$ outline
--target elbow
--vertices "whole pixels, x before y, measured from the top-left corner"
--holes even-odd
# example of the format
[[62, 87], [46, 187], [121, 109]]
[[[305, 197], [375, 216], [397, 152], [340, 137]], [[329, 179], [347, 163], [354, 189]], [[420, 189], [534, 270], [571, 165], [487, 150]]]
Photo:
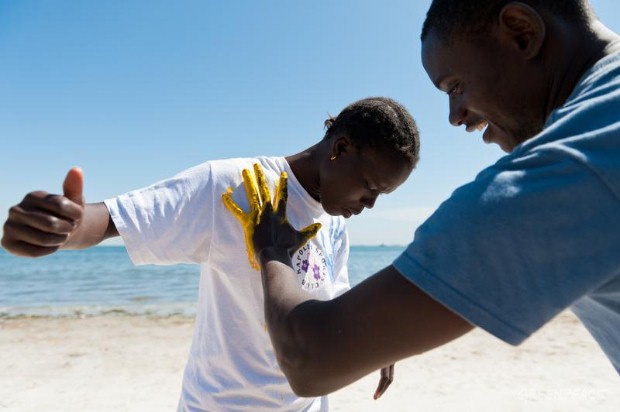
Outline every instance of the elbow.
[[270, 323], [273, 327], [269, 330], [276, 357], [280, 367], [295, 394], [301, 397], [313, 397], [325, 395], [337, 389], [334, 385], [339, 371], [335, 370], [325, 346], [326, 328], [325, 322], [317, 322], [317, 319], [323, 319], [327, 317], [318, 315], [325, 307], [325, 302], [308, 301], [299, 305], [285, 317], [277, 319], [272, 318]]
[[[330, 392], [328, 388], [322, 387], [321, 383], [325, 382], [325, 375], [320, 373], [320, 365], [317, 365], [316, 358], [309, 356], [307, 353], [296, 351], [294, 356], [286, 355], [278, 356], [278, 361], [284, 374], [288, 381], [291, 388], [296, 395], [302, 397], [313, 397], [326, 395]], [[310, 360], [313, 358], [314, 362]]]
[[299, 328], [290, 328], [288, 333], [285, 338], [281, 335], [274, 346], [276, 354], [277, 360], [293, 391], [297, 396], [304, 397], [313, 397], [325, 395], [331, 391], [325, 385], [328, 381], [328, 365], [324, 364], [324, 359], [323, 352], [325, 348], [321, 345], [315, 344], [316, 340], [300, 331]]
[[292, 383], [289, 381], [291, 387], [293, 391], [297, 396], [302, 397], [318, 397], [327, 395], [330, 392], [324, 391], [324, 392], [308, 386], [307, 382], [298, 382]]

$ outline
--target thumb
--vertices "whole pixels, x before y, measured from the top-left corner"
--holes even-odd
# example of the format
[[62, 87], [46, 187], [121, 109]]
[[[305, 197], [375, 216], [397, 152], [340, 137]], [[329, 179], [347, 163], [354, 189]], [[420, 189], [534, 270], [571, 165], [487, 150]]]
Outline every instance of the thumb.
[[84, 206], [83, 190], [83, 186], [84, 178], [82, 169], [78, 167], [74, 167], [69, 170], [66, 176], [63, 185], [63, 192], [64, 196], [76, 203]]
[[300, 247], [306, 244], [309, 240], [315, 236], [321, 228], [321, 223], [314, 223], [300, 230], [300, 234], [302, 235], [302, 242], [303, 242], [300, 246]]

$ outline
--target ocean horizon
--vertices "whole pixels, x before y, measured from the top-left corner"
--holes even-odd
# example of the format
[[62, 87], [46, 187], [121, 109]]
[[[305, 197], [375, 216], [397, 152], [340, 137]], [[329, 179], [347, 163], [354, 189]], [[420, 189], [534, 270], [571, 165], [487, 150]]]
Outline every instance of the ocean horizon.
[[[131, 261], [123, 245], [101, 245], [90, 249], [60, 251], [52, 255], [35, 259], [16, 257], [0, 249], [0, 318], [33, 317], [74, 317], [106, 315], [194, 316], [199, 284], [199, 265], [185, 264], [166, 266], [147, 265], [135, 266]], [[390, 246], [386, 245], [372, 246], [359, 245], [350, 247], [349, 274], [351, 285], [355, 285], [389, 264], [404, 250], [405, 246]]]

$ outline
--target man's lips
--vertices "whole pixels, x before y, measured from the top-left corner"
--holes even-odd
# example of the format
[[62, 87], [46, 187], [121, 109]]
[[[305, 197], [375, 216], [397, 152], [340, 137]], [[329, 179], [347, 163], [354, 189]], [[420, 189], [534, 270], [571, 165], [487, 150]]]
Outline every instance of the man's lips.
[[479, 131], [483, 131], [488, 126], [488, 122], [486, 121], [480, 121], [476, 123], [466, 124], [466, 131], [472, 133], [470, 132]]
[[477, 123], [471, 124], [466, 126], [466, 132], [483, 131], [482, 137], [485, 143], [492, 143], [492, 133], [490, 125], [487, 121], [481, 121]]

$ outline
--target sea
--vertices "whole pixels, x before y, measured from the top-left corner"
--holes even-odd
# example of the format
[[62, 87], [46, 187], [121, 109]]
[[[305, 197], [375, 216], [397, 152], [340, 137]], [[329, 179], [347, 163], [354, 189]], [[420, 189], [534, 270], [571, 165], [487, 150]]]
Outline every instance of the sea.
[[[131, 261], [124, 246], [98, 246], [86, 250], [70, 251], [60, 251], [52, 255], [36, 259], [15, 257], [0, 248], [0, 318], [39, 317], [76, 317], [106, 315], [194, 316], [198, 292], [199, 266], [186, 264], [167, 266], [135, 266]], [[404, 250], [404, 246], [352, 246], [350, 251], [349, 266], [350, 284], [354, 286], [389, 264]]]

